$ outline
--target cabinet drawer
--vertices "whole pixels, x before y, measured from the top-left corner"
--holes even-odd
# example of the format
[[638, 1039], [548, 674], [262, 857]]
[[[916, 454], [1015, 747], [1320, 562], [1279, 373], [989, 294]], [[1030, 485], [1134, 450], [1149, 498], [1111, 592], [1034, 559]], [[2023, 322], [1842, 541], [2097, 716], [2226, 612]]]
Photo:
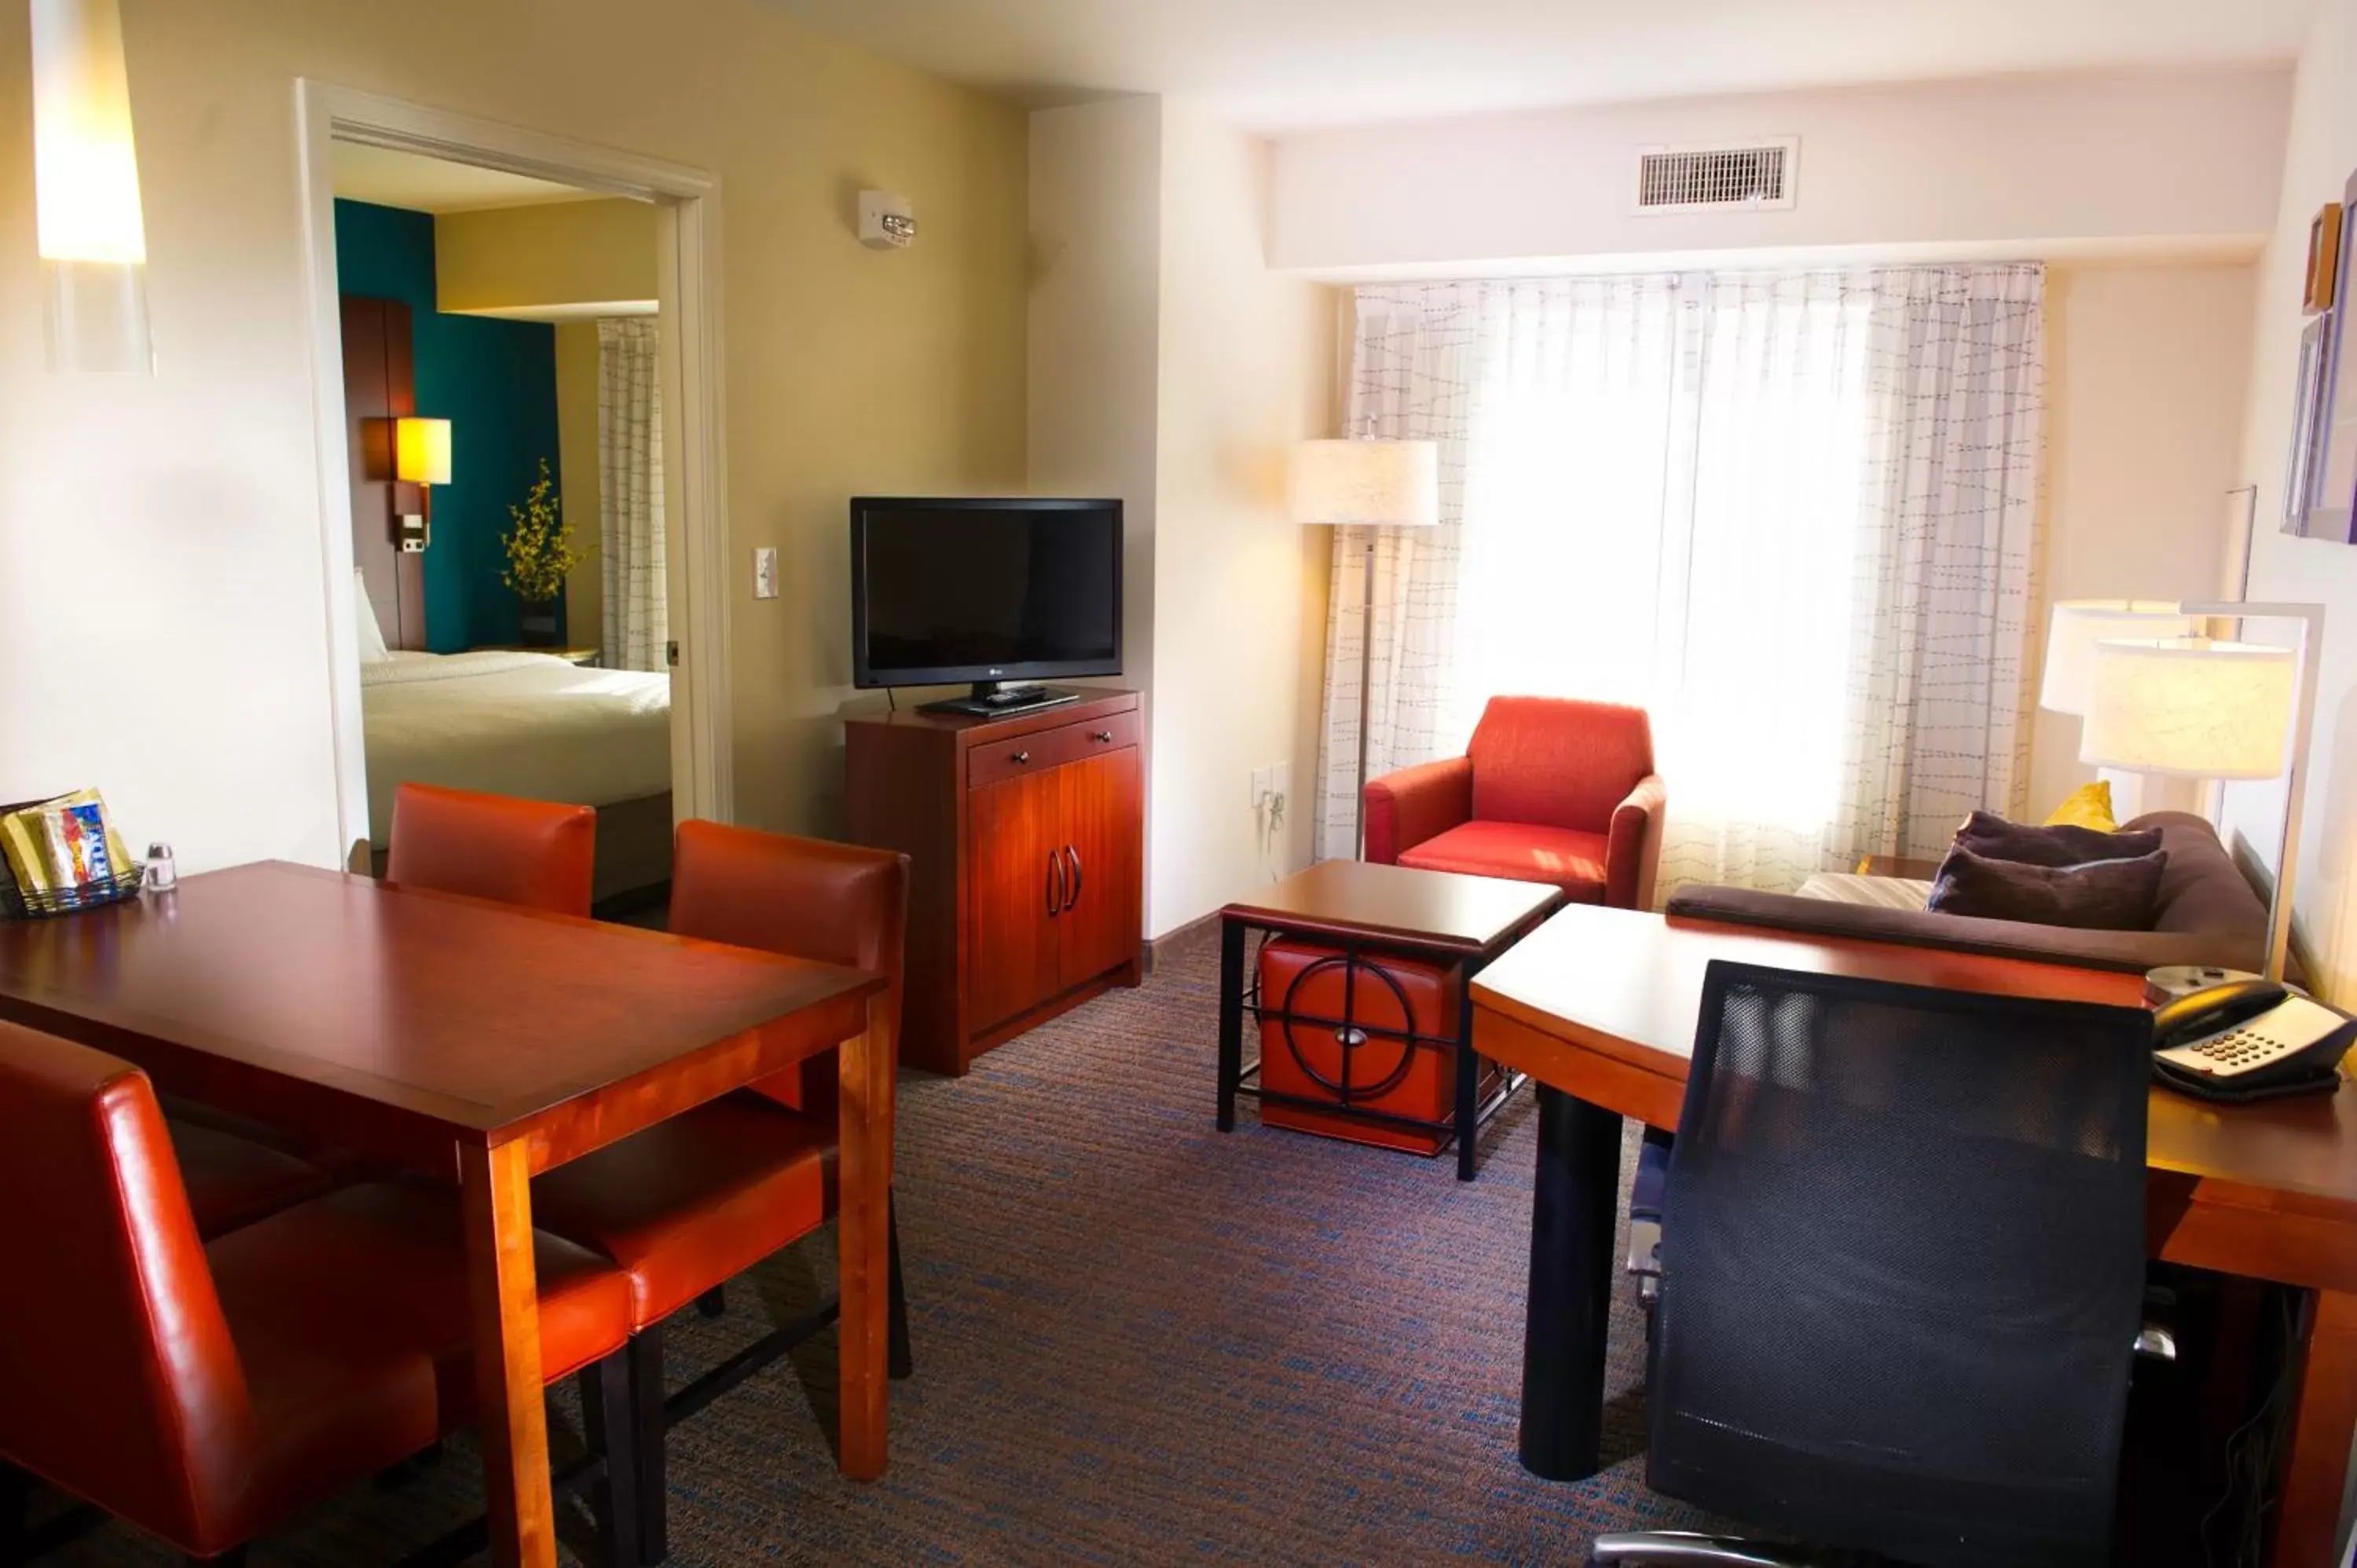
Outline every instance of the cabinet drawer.
[[1035, 732], [1018, 738], [974, 748], [969, 756], [967, 788], [978, 789], [1020, 775], [1039, 772], [1089, 757], [1139, 744], [1141, 728], [1138, 714], [1133, 711]]

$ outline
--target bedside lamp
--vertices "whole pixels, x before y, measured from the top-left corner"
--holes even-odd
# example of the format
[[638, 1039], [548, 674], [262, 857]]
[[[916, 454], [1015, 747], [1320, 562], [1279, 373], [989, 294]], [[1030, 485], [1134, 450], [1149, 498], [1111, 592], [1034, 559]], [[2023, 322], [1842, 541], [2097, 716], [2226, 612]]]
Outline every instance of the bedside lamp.
[[2210, 617], [2289, 618], [2299, 622], [2300, 635], [2293, 649], [2187, 637], [2097, 637], [2088, 649], [2081, 760], [2102, 765], [2175, 777], [2229, 779], [2287, 779], [2287, 800], [2266, 942], [2266, 976], [2280, 983], [2286, 969], [2324, 609], [2316, 604], [2190, 603], [2159, 607], [2145, 625]]
[[[1438, 447], [1434, 442], [1365, 439], [1306, 441], [1296, 450], [1291, 477], [1291, 504], [1294, 520], [1304, 526], [1429, 527], [1439, 521]], [[1363, 560], [1358, 738], [1355, 853], [1362, 857], [1371, 678], [1374, 538], [1367, 536]]]
[[447, 419], [404, 417], [395, 420], [394, 477], [397, 481], [419, 486], [420, 510], [399, 515], [398, 542], [403, 553], [422, 553], [430, 543], [430, 488], [451, 482], [451, 424]]

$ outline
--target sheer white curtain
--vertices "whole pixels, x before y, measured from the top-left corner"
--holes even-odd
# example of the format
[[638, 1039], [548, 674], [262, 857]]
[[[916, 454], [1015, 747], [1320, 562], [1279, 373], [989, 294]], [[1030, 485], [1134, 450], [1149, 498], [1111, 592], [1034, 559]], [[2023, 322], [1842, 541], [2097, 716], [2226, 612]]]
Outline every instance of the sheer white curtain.
[[[1408, 285], [1361, 290], [1354, 356], [1353, 432], [1440, 441], [1445, 476], [1442, 527], [1379, 540], [1370, 774], [1459, 750], [1490, 694], [1549, 692], [1640, 703], [1650, 709], [1671, 800], [1662, 886], [1700, 879], [1783, 888], [1859, 853], [1926, 849], [1975, 804], [2011, 805], [2018, 787], [2038, 453], [2038, 268], [1958, 268]], [[1359, 551], [1338, 541], [1319, 822], [1321, 854], [1349, 854], [1353, 828]]]
[[662, 419], [656, 320], [647, 317], [608, 318], [599, 321], [599, 478], [603, 602], [602, 654], [607, 668], [657, 671], [668, 668], [667, 564], [662, 451]]

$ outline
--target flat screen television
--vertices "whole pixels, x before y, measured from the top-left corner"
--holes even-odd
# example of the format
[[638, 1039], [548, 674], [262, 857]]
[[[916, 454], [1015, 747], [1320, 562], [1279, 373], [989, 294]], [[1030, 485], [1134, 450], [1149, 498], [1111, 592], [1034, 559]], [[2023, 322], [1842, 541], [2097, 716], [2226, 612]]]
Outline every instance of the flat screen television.
[[862, 688], [967, 682], [972, 695], [928, 707], [959, 712], [1001, 714], [1073, 699], [1028, 683], [1051, 678], [1120, 674], [1123, 550], [1121, 501], [1089, 499], [856, 498], [850, 505], [855, 683]]

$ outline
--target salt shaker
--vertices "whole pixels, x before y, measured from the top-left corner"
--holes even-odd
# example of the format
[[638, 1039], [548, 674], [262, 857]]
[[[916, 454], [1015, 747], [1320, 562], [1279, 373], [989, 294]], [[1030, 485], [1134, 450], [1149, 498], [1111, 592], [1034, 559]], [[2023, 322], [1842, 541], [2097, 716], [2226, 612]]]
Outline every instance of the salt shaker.
[[145, 865], [145, 889], [156, 893], [171, 892], [177, 886], [177, 869], [171, 846], [167, 843], [157, 842], [150, 843]]

